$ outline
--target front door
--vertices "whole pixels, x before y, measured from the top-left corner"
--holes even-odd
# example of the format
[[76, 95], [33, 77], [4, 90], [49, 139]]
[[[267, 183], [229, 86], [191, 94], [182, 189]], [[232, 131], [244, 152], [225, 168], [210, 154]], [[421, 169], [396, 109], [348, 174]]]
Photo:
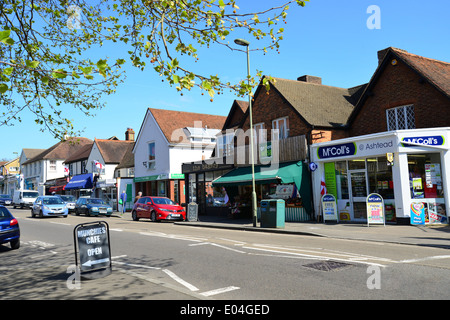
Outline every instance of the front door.
[[366, 170], [349, 170], [350, 194], [350, 200], [352, 205], [353, 219], [351, 220], [362, 221], [367, 220], [366, 200], [368, 193]]

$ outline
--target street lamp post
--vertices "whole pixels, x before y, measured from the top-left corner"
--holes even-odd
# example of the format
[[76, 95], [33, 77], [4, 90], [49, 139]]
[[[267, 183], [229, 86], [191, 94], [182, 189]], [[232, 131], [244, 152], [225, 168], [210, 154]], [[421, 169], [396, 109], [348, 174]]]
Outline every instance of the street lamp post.
[[[249, 99], [249, 107], [250, 129], [250, 138], [251, 158], [252, 180], [252, 207], [253, 227], [256, 227], [257, 221], [257, 200], [255, 188], [255, 184], [254, 161], [254, 145], [253, 130], [252, 109], [251, 92], [248, 93]], [[248, 82], [250, 85], [250, 72], [249, 51], [249, 47], [250, 43], [246, 40], [242, 39], [235, 39], [234, 42], [238, 45], [246, 47], [247, 57], [247, 68]]]

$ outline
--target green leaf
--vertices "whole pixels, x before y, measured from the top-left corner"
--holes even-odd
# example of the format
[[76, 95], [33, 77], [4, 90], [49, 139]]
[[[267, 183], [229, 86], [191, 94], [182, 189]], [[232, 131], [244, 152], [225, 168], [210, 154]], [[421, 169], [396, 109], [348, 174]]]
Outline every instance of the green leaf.
[[58, 79], [62, 79], [66, 78], [67, 74], [63, 69], [54, 69], [52, 73], [52, 77]]
[[3, 94], [8, 90], [8, 86], [6, 84], [2, 83], [0, 85], [0, 93]]
[[38, 66], [40, 62], [38, 61], [32, 61], [26, 60], [26, 66], [29, 68], [33, 68], [33, 69], [37, 67]]
[[97, 63], [98, 64], [96, 64], [99, 70], [102, 71], [106, 70], [107, 66], [107, 61], [105, 60], [100, 59]]
[[46, 85], [48, 85], [50, 78], [46, 76], [45, 76], [41, 78], [42, 83]]
[[14, 69], [13, 67], [8, 67], [10, 68], [6, 68], [3, 70], [3, 74], [7, 76], [11, 75]]
[[6, 43], [7, 39], [9, 39], [9, 37], [11, 30], [6, 30], [4, 31], [0, 31], [0, 42], [2, 42]]

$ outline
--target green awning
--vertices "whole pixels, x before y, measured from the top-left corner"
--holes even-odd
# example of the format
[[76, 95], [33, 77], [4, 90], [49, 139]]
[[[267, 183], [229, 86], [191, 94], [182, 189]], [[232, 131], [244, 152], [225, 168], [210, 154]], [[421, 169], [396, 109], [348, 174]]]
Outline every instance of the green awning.
[[[311, 187], [309, 173], [303, 162], [299, 161], [300, 162], [280, 163], [278, 165], [272, 164], [273, 168], [270, 165], [266, 166], [255, 166], [255, 184], [278, 183], [294, 183], [299, 191], [303, 201], [303, 205], [306, 211], [310, 213], [312, 209], [311, 204]], [[247, 167], [237, 168], [216, 179], [212, 182], [213, 186], [221, 186], [225, 187], [229, 186], [246, 185], [251, 185], [252, 181], [252, 171], [251, 166]]]

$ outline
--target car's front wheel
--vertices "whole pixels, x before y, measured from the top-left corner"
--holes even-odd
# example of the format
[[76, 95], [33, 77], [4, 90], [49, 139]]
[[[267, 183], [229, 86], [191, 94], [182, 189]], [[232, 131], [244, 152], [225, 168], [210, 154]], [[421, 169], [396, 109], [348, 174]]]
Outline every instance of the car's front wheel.
[[156, 212], [154, 211], [152, 211], [151, 214], [151, 220], [152, 222], [156, 222], [157, 220], [156, 216]]

